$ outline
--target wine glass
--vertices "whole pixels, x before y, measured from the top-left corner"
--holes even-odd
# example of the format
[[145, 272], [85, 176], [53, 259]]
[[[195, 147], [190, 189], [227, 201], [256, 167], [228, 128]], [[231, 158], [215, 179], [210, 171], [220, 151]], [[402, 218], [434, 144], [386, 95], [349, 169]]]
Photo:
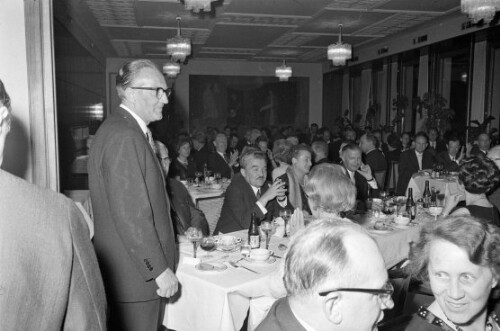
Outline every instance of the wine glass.
[[208, 237], [203, 237], [200, 241], [200, 246], [206, 253], [205, 258], [209, 258], [213, 256], [208, 253], [215, 250], [216, 246], [214, 238], [211, 236], [206, 236]]
[[284, 220], [284, 236], [282, 237], [288, 237], [288, 231], [287, 226], [288, 228], [288, 222], [292, 214], [290, 210], [284, 209], [279, 212], [279, 216]]
[[202, 177], [203, 173], [199, 171], [195, 172], [196, 181], [197, 183], [197, 187], [200, 187], [200, 178]]
[[383, 201], [385, 201], [387, 197], [388, 194], [387, 191], [382, 190], [381, 192], [380, 190], [380, 196]]
[[444, 204], [445, 194], [440, 192], [439, 190], [437, 193], [437, 199], [439, 203], [439, 206], [443, 206]]
[[188, 240], [190, 240], [193, 244], [193, 257], [196, 258], [197, 247], [197, 243], [201, 240], [203, 236], [202, 231], [198, 228], [194, 227], [190, 227], [186, 230], [185, 234]]
[[273, 229], [273, 225], [268, 221], [263, 221], [262, 223], [261, 221], [260, 229], [265, 233], [266, 237], [266, 249], [270, 248], [269, 247], [269, 235], [270, 233]]
[[214, 175], [215, 182], [218, 184], [219, 182], [220, 184], [221, 177], [221, 173], [219, 172], [215, 172]]
[[437, 221], [437, 217], [442, 213], [443, 209], [443, 207], [432, 206], [430, 207], [429, 208], [429, 213], [434, 216], [435, 220], [436, 221]]

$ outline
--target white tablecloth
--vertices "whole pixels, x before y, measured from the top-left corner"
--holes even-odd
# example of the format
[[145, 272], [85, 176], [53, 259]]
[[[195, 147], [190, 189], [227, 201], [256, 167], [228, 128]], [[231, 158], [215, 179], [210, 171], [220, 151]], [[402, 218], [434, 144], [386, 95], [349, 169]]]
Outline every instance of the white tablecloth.
[[451, 194], [460, 194], [460, 200], [465, 200], [465, 194], [464, 190], [460, 187], [458, 182], [458, 178], [454, 177], [438, 178], [432, 178], [426, 175], [415, 174], [410, 180], [408, 187], [413, 189], [413, 196], [415, 200], [421, 197], [425, 188], [425, 181], [428, 180], [430, 188], [434, 187], [442, 193], [448, 192]]
[[[185, 264], [181, 263], [176, 273], [181, 285], [181, 296], [176, 302], [167, 304], [164, 321], [164, 325], [171, 329], [179, 331], [194, 331], [198, 330], [215, 331], [237, 331], [241, 329], [249, 308], [250, 314], [249, 329], [253, 329], [264, 318], [267, 311], [275, 300], [271, 294], [273, 282], [278, 278], [278, 269], [283, 259], [278, 259], [272, 264], [254, 264], [244, 261], [239, 263], [260, 273], [256, 274], [242, 268], [235, 268], [226, 263], [228, 268], [223, 272], [212, 271], [204, 272], [196, 270], [194, 265]], [[280, 238], [272, 237], [269, 248], [273, 250], [280, 256], [284, 253], [277, 249], [278, 244], [288, 240]], [[180, 248], [182, 257], [193, 251], [189, 242]], [[248, 231], [244, 230], [232, 233], [245, 239]], [[239, 251], [230, 254], [229, 259], [236, 260], [241, 257]], [[216, 256], [222, 256], [227, 254], [217, 251], [209, 254]], [[199, 256], [203, 257], [204, 251], [199, 250]]]

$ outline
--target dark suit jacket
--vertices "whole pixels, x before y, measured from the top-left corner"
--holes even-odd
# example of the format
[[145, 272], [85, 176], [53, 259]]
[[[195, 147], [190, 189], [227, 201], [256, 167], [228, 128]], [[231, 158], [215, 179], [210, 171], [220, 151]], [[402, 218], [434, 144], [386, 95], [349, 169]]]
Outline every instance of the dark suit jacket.
[[211, 152], [211, 146], [210, 148], [208, 144], [205, 144], [201, 149], [197, 151], [194, 149], [192, 149], [192, 153], [194, 162], [196, 167], [196, 170], [202, 172], [204, 169], [205, 164], [207, 164], [208, 158], [208, 156]]
[[[221, 177], [230, 179], [232, 176], [231, 168], [221, 155], [215, 151], [211, 153], [210, 153], [208, 157], [207, 165], [208, 169], [212, 171], [213, 173], [217, 172], [221, 173]], [[229, 156], [228, 159], [229, 161]]]
[[204, 214], [202, 211], [196, 208], [188, 191], [182, 183], [175, 179], [169, 178], [167, 182], [167, 190], [172, 203], [171, 205], [173, 213], [172, 216], [176, 233], [183, 235], [188, 228], [192, 226], [200, 228], [205, 236], [209, 234], [209, 228], [208, 223]]
[[125, 110], [120, 108], [107, 118], [96, 133], [90, 153], [88, 168], [90, 192], [93, 207], [95, 227], [94, 243], [109, 298], [114, 301], [125, 302], [143, 301], [157, 299], [155, 278], [168, 268], [174, 271], [176, 263], [176, 252], [175, 237], [170, 212], [170, 203], [167, 195], [165, 182], [160, 165], [144, 134], [135, 119]]
[[0, 169], [0, 245], [2, 251], [0, 255], [0, 330], [106, 330], [106, 302], [104, 288], [96, 256], [89, 235], [89, 229], [81, 213], [72, 201], [53, 191], [37, 187]]
[[444, 166], [444, 170], [450, 171], [454, 171], [455, 172], [459, 170], [459, 165], [454, 161], [452, 161], [448, 152], [449, 151], [445, 151], [438, 153], [436, 156], [436, 162]]
[[481, 150], [477, 144], [475, 144], [470, 152], [471, 156], [479, 156], [486, 157], [487, 155], [487, 151], [486, 153]]
[[339, 153], [340, 147], [342, 144], [342, 140], [340, 139], [338, 139], [329, 144], [329, 150], [328, 154], [329, 160], [335, 163], [339, 163], [340, 161], [340, 157]]
[[387, 163], [385, 158], [381, 151], [377, 149], [374, 149], [366, 154], [365, 157], [365, 163], [371, 167], [372, 173], [383, 171], [387, 170]]
[[426, 150], [430, 152], [435, 156], [440, 153], [444, 151], [447, 151], [446, 142], [440, 139], [438, 139], [437, 141], [436, 139], [436, 144], [435, 148], [431, 147], [431, 143], [430, 141], [428, 142], [429, 144]]
[[[399, 176], [398, 178], [396, 194], [402, 196], [406, 196], [406, 190], [409, 182], [413, 174], [419, 171], [418, 160], [416, 154], [415, 149], [411, 149], [401, 153], [400, 157], [399, 166]], [[434, 162], [434, 158], [430, 151], [425, 150], [423, 154], [422, 161], [422, 169], [429, 169], [433, 167]]]
[[174, 178], [178, 176], [180, 180], [185, 180], [188, 178], [195, 178], [196, 168], [196, 166], [193, 160], [188, 160], [188, 164], [187, 167], [183, 164], [176, 158], [172, 161], [169, 172], [168, 176]]
[[371, 188], [369, 184], [365, 177], [356, 171], [354, 174], [356, 191], [356, 198], [357, 202], [356, 206], [356, 210], [361, 211], [366, 211], [366, 200], [369, 198], [368, 193], [368, 188], [370, 187], [371, 197], [374, 198], [380, 198], [380, 190]]
[[300, 323], [296, 318], [291, 309], [287, 297], [284, 297], [277, 300], [270, 309], [267, 315], [262, 322], [258, 326], [255, 331], [307, 331]]
[[[235, 175], [225, 193], [225, 197], [221, 212], [221, 214], [213, 234], [217, 234], [220, 232], [227, 233], [249, 228], [251, 219], [251, 213], [254, 211], [259, 219], [263, 219], [264, 215], [259, 207], [256, 203], [257, 199], [250, 184], [246, 180], [240, 173]], [[260, 190], [262, 195], [267, 189], [268, 185], [267, 181]]]
[[[288, 197], [289, 193], [289, 186], [290, 188], [289, 181], [290, 181], [287, 173], [286, 173], [277, 178], [282, 180], [286, 184], [287, 190], [286, 194], [288, 199], [287, 201], [288, 207], [292, 209], [293, 210], [299, 207], [293, 205]], [[313, 214], [312, 213], [309, 206], [308, 200], [305, 193], [302, 188], [303, 187], [300, 187], [300, 191], [302, 203], [302, 210], [308, 211], [307, 212], [311, 215]]]

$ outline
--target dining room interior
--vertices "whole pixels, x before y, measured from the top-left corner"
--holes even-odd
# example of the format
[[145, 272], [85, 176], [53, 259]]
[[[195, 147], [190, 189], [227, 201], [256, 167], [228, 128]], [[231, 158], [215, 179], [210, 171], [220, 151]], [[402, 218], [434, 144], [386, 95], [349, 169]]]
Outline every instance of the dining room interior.
[[[335, 193], [345, 199], [346, 210], [335, 211], [335, 217], [347, 218], [365, 228], [376, 243], [395, 288], [375, 289], [382, 301], [384, 291], [393, 295], [396, 306], [384, 321], [417, 311], [419, 304], [429, 304], [434, 297], [429, 288], [416, 286], [410, 291], [410, 276], [402, 273], [422, 227], [445, 217], [476, 198], [486, 198], [486, 193], [498, 188], [498, 169], [478, 174], [463, 168], [463, 159], [475, 153], [472, 148], [485, 156], [470, 163], [485, 168], [482, 159], [500, 160], [500, 150], [489, 154], [481, 146], [481, 136], [488, 136], [488, 147], [500, 144], [500, 1], [470, 0], [37, 0], [3, 0], [0, 15], [0, 79], [8, 88], [12, 103], [12, 131], [7, 141], [2, 169], [32, 183], [64, 194], [79, 203], [90, 219], [94, 218], [89, 190], [89, 156], [96, 133], [109, 116], [117, 112], [123, 100], [115, 85], [126, 62], [147, 58], [162, 71], [168, 88], [155, 88], [159, 100], [166, 94], [161, 120], [148, 125], [156, 141], [165, 145], [166, 157], [155, 148], [163, 178], [173, 177], [185, 196], [182, 207], [203, 215], [204, 230], [184, 231], [192, 225], [184, 219], [172, 220], [185, 228], [176, 242], [181, 258], [176, 274], [183, 286], [175, 304], [167, 306], [163, 324], [170, 330], [255, 330], [275, 301], [272, 286], [284, 276], [275, 272], [282, 265], [295, 234], [320, 217], [312, 207], [311, 215], [299, 216], [285, 206], [294, 198], [311, 207], [307, 182], [329, 170], [339, 183], [348, 177], [345, 184], [356, 188]], [[262, 216], [258, 241], [265, 257], [261, 258], [250, 246], [248, 225], [218, 233], [218, 221], [229, 214], [228, 193], [231, 199], [244, 189], [234, 187], [245, 171], [246, 142], [254, 159], [267, 159], [266, 189], [273, 190], [276, 210], [268, 206], [270, 218], [260, 215], [261, 188], [254, 185], [252, 218]], [[416, 169], [401, 168], [405, 161], [390, 161], [388, 155], [393, 149], [382, 150], [387, 161], [382, 173], [362, 163], [350, 170], [349, 152], [367, 164], [366, 153], [390, 145], [393, 137], [400, 153], [416, 150]], [[181, 165], [196, 161], [196, 156], [205, 145], [230, 166], [221, 170], [207, 156], [193, 169], [171, 175]], [[417, 145], [422, 138], [428, 146], [433, 129], [444, 148], [434, 147], [429, 168]], [[290, 166], [276, 176], [281, 160], [274, 160], [285, 148]], [[439, 161], [436, 153], [449, 151], [453, 169]], [[474, 12], [482, 3], [494, 3], [489, 12]], [[303, 169], [290, 160], [305, 156]], [[209, 308], [192, 313], [194, 302]], [[408, 174], [404, 187], [397, 191], [405, 170]], [[283, 203], [280, 189], [288, 190], [284, 208]], [[334, 140], [336, 156], [327, 157]], [[447, 146], [458, 141], [458, 153]], [[454, 206], [444, 206], [450, 197], [456, 200]], [[189, 151], [183, 156], [182, 145], [187, 141]], [[404, 134], [414, 143], [405, 147]], [[481, 181], [486, 188], [469, 188]], [[366, 184], [360, 197], [359, 181]], [[322, 167], [321, 162], [342, 164]], [[288, 195], [296, 186], [296, 198]], [[400, 330], [389, 324], [384, 330]], [[328, 151], [320, 163], [322, 149]], [[335, 181], [329, 189], [339, 190]]]

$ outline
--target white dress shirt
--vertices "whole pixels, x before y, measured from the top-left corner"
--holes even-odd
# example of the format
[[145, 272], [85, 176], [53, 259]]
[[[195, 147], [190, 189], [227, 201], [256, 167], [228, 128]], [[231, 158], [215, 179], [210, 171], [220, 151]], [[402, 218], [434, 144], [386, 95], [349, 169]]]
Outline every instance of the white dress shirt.
[[138, 123], [141, 129], [146, 136], [148, 132], [149, 132], [149, 130], [146, 124], [142, 118], [141, 118], [131, 110], [129, 108], [122, 104], [120, 104], [120, 107], [124, 109], [131, 114]]
[[420, 152], [415, 151], [415, 153], [417, 157], [418, 162], [419, 170], [422, 170], [422, 163], [423, 153], [418, 153]]

